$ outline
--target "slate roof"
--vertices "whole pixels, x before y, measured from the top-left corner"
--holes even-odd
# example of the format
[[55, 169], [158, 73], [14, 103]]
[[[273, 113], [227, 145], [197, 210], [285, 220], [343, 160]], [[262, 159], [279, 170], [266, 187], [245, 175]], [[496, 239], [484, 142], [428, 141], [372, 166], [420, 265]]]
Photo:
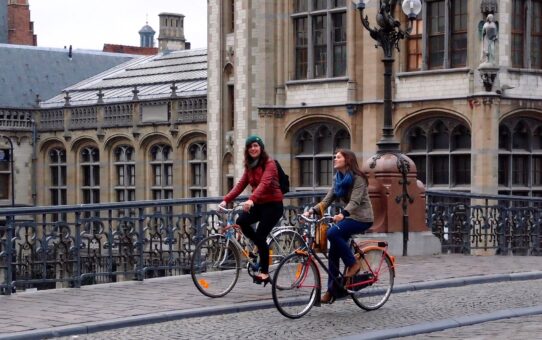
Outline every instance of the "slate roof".
[[[92, 105], [97, 103], [98, 98], [97, 94], [101, 89], [104, 103], [124, 102], [131, 101], [134, 95], [133, 90], [137, 87], [139, 100], [156, 100], [170, 98], [172, 91], [171, 87], [175, 82], [177, 97], [207, 96], [207, 49], [196, 49], [194, 50], [172, 51], [151, 56], [140, 57], [84, 80], [64, 90], [69, 92], [71, 106]], [[42, 108], [61, 107], [65, 102], [65, 93], [59, 93], [58, 95], [40, 104]]]
[[29, 108], [34, 107], [37, 93], [43, 101], [56, 95], [63, 89], [91, 76], [137, 57], [133, 55], [76, 49], [72, 51], [72, 58], [68, 58], [68, 50], [19, 45], [0, 44], [0, 107], [9, 108]]

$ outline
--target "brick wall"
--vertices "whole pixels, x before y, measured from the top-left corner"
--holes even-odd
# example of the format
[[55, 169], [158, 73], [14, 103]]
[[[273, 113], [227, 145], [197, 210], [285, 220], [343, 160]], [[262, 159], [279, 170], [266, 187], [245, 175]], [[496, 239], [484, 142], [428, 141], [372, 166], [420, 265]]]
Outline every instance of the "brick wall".
[[17, 1], [12, 1], [8, 6], [8, 43], [11, 44], [37, 46], [37, 37], [33, 31], [33, 23], [30, 19], [30, 10], [26, 0], [21, 0]]

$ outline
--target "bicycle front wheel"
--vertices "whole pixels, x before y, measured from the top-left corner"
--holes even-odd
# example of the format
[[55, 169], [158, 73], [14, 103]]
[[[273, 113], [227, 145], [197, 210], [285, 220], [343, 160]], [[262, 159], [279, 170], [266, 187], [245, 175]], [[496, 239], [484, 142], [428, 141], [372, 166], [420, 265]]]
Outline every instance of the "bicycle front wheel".
[[201, 240], [197, 245], [192, 255], [191, 264], [191, 276], [194, 283], [198, 290], [206, 296], [215, 298], [224, 296], [232, 290], [238, 280], [240, 269], [240, 256], [238, 251], [234, 244], [230, 242], [222, 235], [212, 235]]
[[269, 265], [269, 271], [270, 273], [274, 271], [285, 257], [291, 254], [296, 250], [301, 249], [305, 249], [306, 245], [305, 241], [301, 235], [297, 232], [293, 230], [287, 229], [282, 229], [271, 235], [269, 239], [269, 250], [270, 248], [269, 257], [270, 262]]
[[294, 319], [299, 318], [306, 314], [313, 306], [321, 289], [319, 273], [315, 263], [308, 256], [294, 253], [286, 257], [279, 265], [274, 275], [272, 283], [272, 295], [274, 303], [279, 312], [286, 317]]
[[363, 281], [367, 283], [357, 288], [358, 290], [351, 294], [352, 298], [357, 305], [363, 309], [368, 311], [377, 309], [384, 305], [388, 299], [392, 291], [395, 273], [391, 259], [383, 250], [377, 249], [372, 249], [364, 252], [365, 260], [361, 259], [362, 269], [360, 275]]

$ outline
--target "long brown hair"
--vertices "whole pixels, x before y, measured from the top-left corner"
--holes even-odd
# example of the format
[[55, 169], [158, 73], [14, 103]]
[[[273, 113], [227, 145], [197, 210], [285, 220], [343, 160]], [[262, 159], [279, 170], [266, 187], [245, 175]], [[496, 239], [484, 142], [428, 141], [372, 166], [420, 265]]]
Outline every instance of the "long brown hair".
[[358, 164], [356, 155], [353, 151], [346, 149], [339, 149], [335, 152], [337, 153], [341, 153], [341, 154], [345, 159], [345, 166], [347, 171], [350, 171], [355, 174], [359, 176], [360, 176], [367, 181], [367, 177], [366, 176], [361, 170]]
[[[265, 151], [265, 149], [260, 146], [261, 150], [261, 151], [259, 159], [258, 166], [265, 168], [265, 164], [266, 164], [269, 158], [269, 156]], [[248, 150], [250, 148], [250, 144], [248, 147], [245, 147], [244, 154], [244, 166], [246, 170], [250, 170], [250, 164], [253, 160], [253, 158], [249, 155]]]

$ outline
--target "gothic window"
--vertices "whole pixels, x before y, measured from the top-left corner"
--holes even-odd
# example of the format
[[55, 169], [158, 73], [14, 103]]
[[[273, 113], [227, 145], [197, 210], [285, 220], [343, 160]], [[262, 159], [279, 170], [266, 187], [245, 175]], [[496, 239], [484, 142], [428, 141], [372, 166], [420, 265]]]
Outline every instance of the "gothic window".
[[298, 163], [299, 175], [299, 184], [300, 188], [328, 187], [332, 184], [333, 168], [333, 156], [337, 149], [342, 148], [350, 148], [350, 135], [345, 129], [328, 124], [324, 125], [320, 124], [315, 124], [307, 127], [298, 132], [295, 141], [295, 156]]
[[191, 197], [207, 197], [207, 152], [206, 143], [194, 143], [188, 149], [189, 153], [190, 175], [191, 173], [190, 187], [190, 191]]
[[118, 202], [131, 201], [135, 201], [135, 188], [136, 184], [135, 179], [135, 159], [134, 148], [128, 145], [122, 145], [115, 148], [114, 153], [114, 163], [116, 179], [115, 183], [116, 201]]
[[173, 198], [173, 168], [172, 149], [169, 145], [163, 144], [157, 144], [152, 146], [150, 150], [151, 182], [151, 193], [152, 199], [168, 199]]
[[83, 203], [87, 204], [92, 203], [99, 203], [100, 201], [99, 195], [100, 187], [100, 176], [99, 153], [98, 149], [94, 147], [84, 147], [80, 153], [80, 162], [82, 174], [82, 185]]
[[[425, 10], [419, 18], [413, 22], [413, 29], [412, 34], [407, 41], [407, 71], [413, 71], [427, 68], [431, 69], [454, 68], [466, 66], [467, 56], [468, 17], [467, 8], [468, 0], [432, 0], [424, 2]], [[423, 39], [424, 32], [427, 32], [427, 39]], [[421, 46], [426, 44], [425, 49]]]
[[[67, 205], [67, 166], [66, 151], [62, 148], [54, 148], [49, 151], [48, 163], [50, 178], [49, 192], [50, 196], [50, 203], [52, 206], [63, 205]], [[65, 215], [61, 216], [57, 214], [52, 214], [53, 221], [57, 221], [60, 219], [65, 220]]]
[[511, 50], [512, 66], [516, 67], [542, 69], [542, 0], [512, 0], [512, 15], [511, 30], [512, 35]]
[[445, 187], [463, 190], [468, 190], [471, 182], [471, 132], [466, 126], [455, 120], [446, 118], [437, 119], [431, 118], [420, 122], [406, 130], [403, 140], [403, 150], [413, 161], [416, 165], [417, 171], [417, 178], [428, 187]]
[[500, 194], [530, 196], [542, 196], [542, 151], [541, 147], [542, 141], [542, 121], [529, 118], [511, 118], [504, 121], [500, 124], [499, 131], [498, 182]]
[[10, 190], [10, 178], [11, 174], [10, 161], [10, 149], [0, 149], [0, 199], [8, 199]]
[[307, 79], [337, 77], [346, 75], [346, 0], [295, 0], [294, 5], [294, 13], [292, 14], [294, 35], [295, 65], [295, 79]]

